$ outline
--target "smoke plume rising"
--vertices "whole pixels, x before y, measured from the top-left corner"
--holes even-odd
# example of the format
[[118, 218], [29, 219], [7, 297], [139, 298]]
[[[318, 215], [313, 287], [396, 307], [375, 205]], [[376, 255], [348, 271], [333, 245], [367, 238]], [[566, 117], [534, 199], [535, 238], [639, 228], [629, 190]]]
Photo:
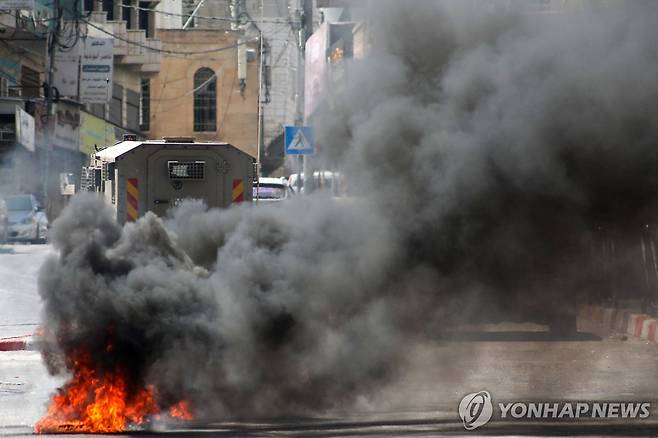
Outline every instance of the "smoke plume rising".
[[[188, 201], [163, 221], [150, 214], [122, 228], [113, 220], [113, 212], [94, 197], [78, 197], [54, 224], [52, 241], [59, 254], [44, 265], [40, 279], [47, 339], [44, 355], [52, 373], [65, 372], [67, 355], [80, 347], [91, 351], [99, 368], [129, 365], [133, 385], [154, 384], [164, 406], [184, 398], [213, 415], [249, 416], [303, 413], [339, 406], [394, 374], [410, 337], [431, 333], [452, 315], [478, 314], [482, 308], [525, 312], [526, 306], [542, 307], [575, 296], [591, 279], [583, 264], [583, 245], [599, 227], [642, 224], [655, 205], [658, 122], [651, 110], [658, 97], [658, 5], [651, 2], [626, 2], [597, 9], [548, 15], [511, 11], [475, 1], [476, 9], [459, 2], [377, 2], [368, 12], [372, 46], [366, 58], [349, 64], [343, 90], [329, 97], [332, 105], [317, 119], [317, 134], [326, 159], [339, 162], [354, 197], [337, 201], [321, 194], [296, 199], [279, 206], [251, 206], [209, 211], [200, 202]], [[115, 348], [106, 352], [109, 339]]]

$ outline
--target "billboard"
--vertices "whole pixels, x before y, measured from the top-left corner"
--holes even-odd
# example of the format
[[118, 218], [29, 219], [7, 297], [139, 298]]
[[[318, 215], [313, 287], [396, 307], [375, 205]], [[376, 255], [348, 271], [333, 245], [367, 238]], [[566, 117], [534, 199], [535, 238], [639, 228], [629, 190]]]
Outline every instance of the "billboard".
[[106, 103], [110, 101], [112, 88], [113, 62], [113, 40], [109, 38], [93, 38], [87, 37], [84, 41], [80, 73], [80, 101], [84, 103]]
[[53, 62], [53, 85], [59, 92], [60, 96], [77, 97], [78, 92], [79, 69], [81, 50], [81, 45], [79, 41], [72, 47], [64, 52], [59, 45], [55, 51]]
[[82, 153], [90, 155], [96, 151], [96, 146], [100, 149], [115, 144], [117, 137], [115, 131], [115, 127], [101, 118], [92, 115], [85, 112], [80, 112], [80, 137], [79, 148]]
[[80, 112], [78, 107], [73, 105], [62, 102], [56, 104], [55, 112], [53, 134], [52, 144], [58, 147], [74, 151], [78, 151], [80, 120]]
[[306, 121], [316, 109], [320, 102], [324, 93], [326, 85], [326, 54], [328, 39], [328, 25], [326, 22], [321, 24], [317, 31], [307, 40], [305, 48], [306, 52], [305, 65], [304, 114]]
[[49, 149], [56, 147], [73, 151], [78, 151], [80, 119], [80, 112], [78, 106], [61, 101], [53, 104], [55, 116], [48, 118], [46, 114], [46, 106], [45, 102], [35, 102], [36, 136], [36, 142], [40, 147], [44, 147]]
[[33, 10], [35, 5], [34, 0], [0, 0], [0, 10]]
[[30, 151], [35, 152], [35, 119], [20, 107], [16, 105], [15, 119], [16, 117], [16, 141]]

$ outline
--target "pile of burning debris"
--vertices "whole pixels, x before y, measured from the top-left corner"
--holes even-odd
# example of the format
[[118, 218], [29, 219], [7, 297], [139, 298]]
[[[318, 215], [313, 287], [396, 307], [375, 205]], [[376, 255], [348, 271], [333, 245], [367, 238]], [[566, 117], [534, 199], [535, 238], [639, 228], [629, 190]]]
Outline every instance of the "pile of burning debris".
[[[120, 368], [112, 370], [100, 370], [95, 368], [88, 352], [82, 351], [70, 358], [69, 366], [73, 374], [67, 384], [54, 395], [46, 415], [35, 424], [34, 429], [36, 433], [60, 433], [64, 432], [87, 433], [115, 433], [142, 427], [152, 420], [159, 420], [163, 414], [163, 410], [159, 404], [157, 392], [153, 386], [131, 387], [127, 372]], [[169, 418], [181, 420], [188, 420], [192, 419], [189, 403], [182, 399], [165, 411]], [[107, 351], [111, 352], [113, 344], [107, 344]]]

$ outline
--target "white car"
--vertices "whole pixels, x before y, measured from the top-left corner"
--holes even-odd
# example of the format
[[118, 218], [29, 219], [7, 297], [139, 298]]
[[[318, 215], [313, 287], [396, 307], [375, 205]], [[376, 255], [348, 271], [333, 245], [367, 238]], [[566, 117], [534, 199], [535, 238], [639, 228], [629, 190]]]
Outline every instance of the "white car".
[[[345, 193], [345, 182], [343, 177], [339, 172], [324, 170], [317, 170], [313, 172], [312, 186], [311, 190], [315, 191], [322, 190], [330, 190], [334, 196], [343, 196]], [[304, 174], [292, 173], [287, 180], [288, 184], [294, 193], [304, 193]]]
[[285, 178], [273, 178], [261, 177], [258, 184], [253, 184], [253, 202], [279, 202], [287, 199], [294, 195], [294, 193], [289, 186]]
[[304, 193], [303, 185], [304, 181], [304, 175], [305, 174], [301, 173], [301, 178], [299, 173], [293, 173], [288, 177], [287, 181], [289, 186], [294, 193]]
[[47, 239], [48, 227], [48, 222], [45, 214], [40, 208], [38, 203], [33, 195], [15, 195], [4, 198], [7, 210], [8, 233], [7, 240], [12, 241], [27, 241], [35, 243], [45, 243]]

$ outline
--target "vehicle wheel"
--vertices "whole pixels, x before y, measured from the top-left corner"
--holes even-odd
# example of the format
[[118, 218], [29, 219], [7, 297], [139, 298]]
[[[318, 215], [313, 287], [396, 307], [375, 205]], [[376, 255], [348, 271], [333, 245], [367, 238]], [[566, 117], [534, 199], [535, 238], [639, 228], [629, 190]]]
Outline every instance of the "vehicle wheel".
[[47, 230], [45, 233], [41, 233], [40, 231], [40, 227], [38, 226], [37, 226], [37, 242], [40, 244], [46, 244], [48, 239], [48, 235]]

